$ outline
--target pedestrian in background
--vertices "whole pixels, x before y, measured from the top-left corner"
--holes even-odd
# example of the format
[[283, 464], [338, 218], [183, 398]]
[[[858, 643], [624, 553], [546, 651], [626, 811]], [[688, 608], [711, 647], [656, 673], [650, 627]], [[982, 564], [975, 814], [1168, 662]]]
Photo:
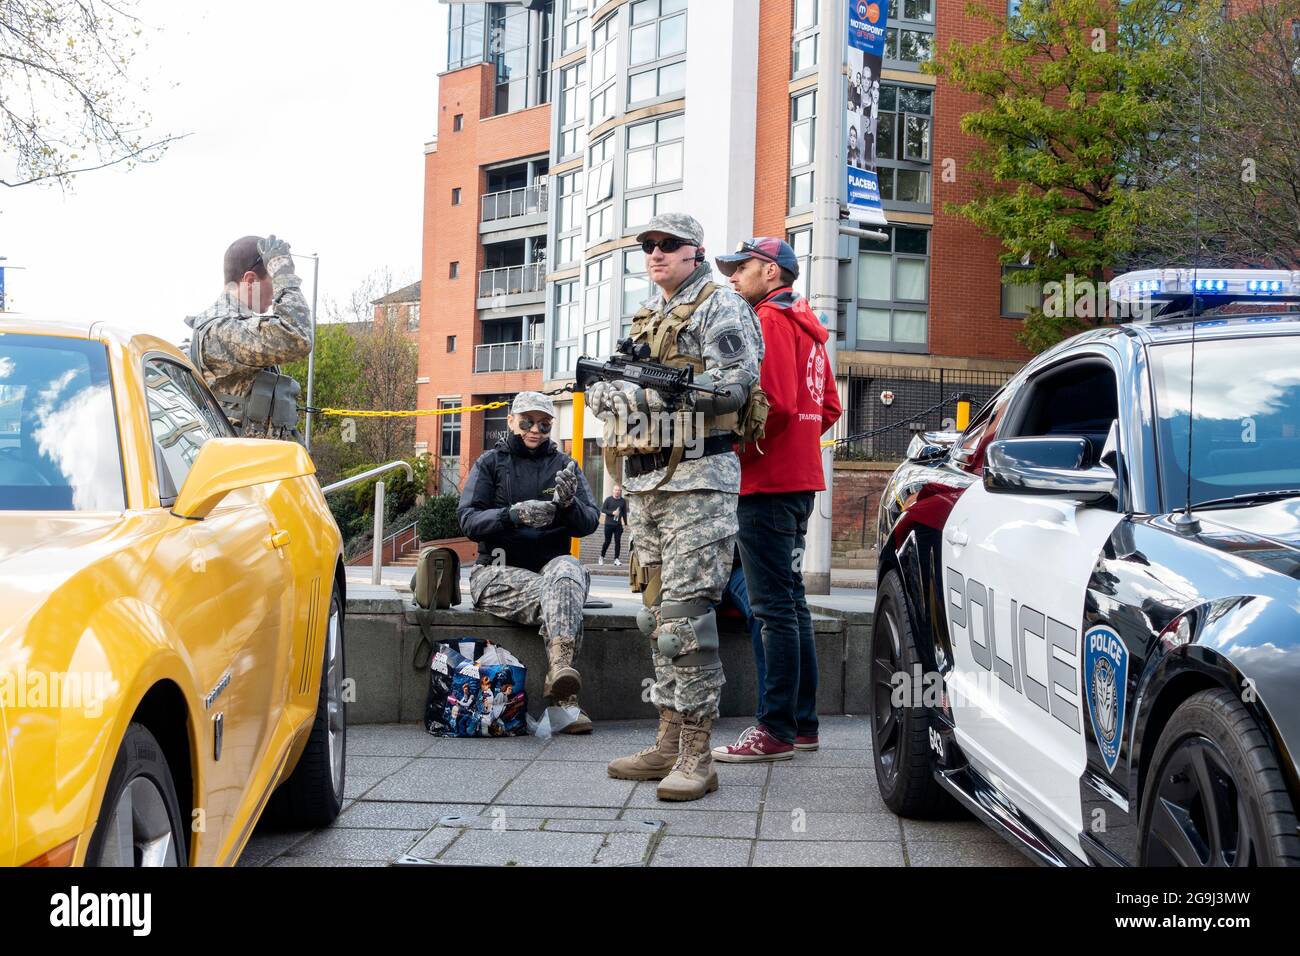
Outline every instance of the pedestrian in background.
[[604, 559], [612, 539], [614, 543], [614, 565], [621, 566], [620, 554], [622, 534], [628, 518], [628, 507], [626, 499], [622, 495], [621, 485], [615, 484], [612, 494], [605, 499], [602, 505], [602, 512], [604, 523], [604, 541], [600, 553], [599, 564], [604, 565]]
[[724, 762], [751, 762], [790, 759], [796, 750], [818, 749], [818, 720], [816, 712], [817, 662], [812, 624], [800, 567], [816, 492], [825, 489], [820, 439], [841, 416], [833, 369], [824, 346], [829, 335], [808, 304], [791, 288], [798, 276], [798, 260], [789, 244], [777, 238], [761, 237], [742, 243], [735, 254], [716, 258], [720, 270], [757, 313], [765, 342], [760, 384], [770, 401], [765, 440], [743, 452], [738, 519], [738, 540], [750, 607], [762, 630], [762, 654], [756, 653], [759, 703], [756, 726], [747, 729], [733, 745], [714, 748], [714, 759]]

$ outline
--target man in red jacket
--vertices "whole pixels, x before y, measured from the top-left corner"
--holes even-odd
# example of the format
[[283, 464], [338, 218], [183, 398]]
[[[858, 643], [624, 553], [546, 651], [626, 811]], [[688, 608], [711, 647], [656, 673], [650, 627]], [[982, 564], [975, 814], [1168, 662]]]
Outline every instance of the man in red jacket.
[[742, 243], [735, 254], [717, 257], [718, 268], [758, 313], [766, 352], [761, 367], [761, 385], [771, 402], [763, 440], [742, 453], [738, 540], [751, 609], [761, 628], [761, 640], [754, 641], [759, 693], [757, 725], [745, 731], [735, 744], [713, 750], [715, 761], [750, 762], [791, 759], [795, 750], [818, 749], [818, 720], [816, 712], [817, 664], [812, 624], [800, 567], [816, 492], [825, 489], [820, 439], [842, 415], [833, 371], [824, 344], [829, 335], [805, 300], [791, 288], [799, 273], [798, 261], [791, 247], [781, 239], [765, 237]]

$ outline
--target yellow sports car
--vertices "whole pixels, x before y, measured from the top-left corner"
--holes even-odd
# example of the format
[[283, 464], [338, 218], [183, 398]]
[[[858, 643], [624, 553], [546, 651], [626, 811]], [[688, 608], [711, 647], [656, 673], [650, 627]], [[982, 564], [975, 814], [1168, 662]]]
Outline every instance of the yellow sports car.
[[177, 348], [151, 335], [127, 335], [98, 323], [43, 323], [0, 314], [0, 865], [229, 865], [235, 862], [264, 810], [300, 825], [328, 824], [342, 808], [345, 738], [342, 546], [307, 453], [297, 443], [237, 438], [203, 381]]

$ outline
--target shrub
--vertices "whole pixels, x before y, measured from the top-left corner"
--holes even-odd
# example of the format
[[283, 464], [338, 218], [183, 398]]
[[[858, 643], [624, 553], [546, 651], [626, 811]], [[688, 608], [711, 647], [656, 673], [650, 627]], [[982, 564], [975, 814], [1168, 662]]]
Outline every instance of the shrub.
[[429, 541], [463, 536], [456, 513], [458, 502], [458, 496], [448, 494], [430, 497], [418, 511], [417, 528], [421, 541]]

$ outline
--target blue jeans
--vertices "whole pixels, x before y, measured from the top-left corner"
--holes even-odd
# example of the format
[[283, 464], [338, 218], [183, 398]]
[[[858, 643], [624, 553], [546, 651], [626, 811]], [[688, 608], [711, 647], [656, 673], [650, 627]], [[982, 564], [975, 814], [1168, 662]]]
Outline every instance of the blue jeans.
[[744, 616], [746, 627], [750, 630], [758, 674], [757, 687], [757, 713], [761, 714], [764, 706], [764, 685], [765, 663], [761, 625], [754, 616], [749, 601], [747, 584], [742, 566], [737, 564], [733, 569], [723, 594], [723, 601], [729, 601]]
[[811, 617], [806, 600], [800, 562], [815, 495], [811, 492], [742, 495], [738, 502], [739, 544], [750, 612], [761, 628], [761, 637], [755, 637], [755, 655], [759, 690], [758, 723], [783, 742], [792, 743], [796, 736], [815, 736], [818, 732], [816, 705], [818, 669]]

